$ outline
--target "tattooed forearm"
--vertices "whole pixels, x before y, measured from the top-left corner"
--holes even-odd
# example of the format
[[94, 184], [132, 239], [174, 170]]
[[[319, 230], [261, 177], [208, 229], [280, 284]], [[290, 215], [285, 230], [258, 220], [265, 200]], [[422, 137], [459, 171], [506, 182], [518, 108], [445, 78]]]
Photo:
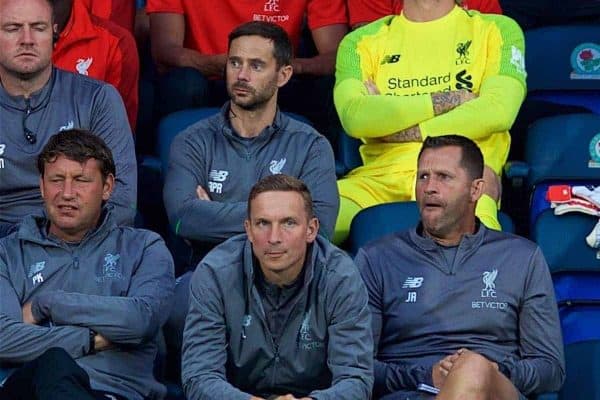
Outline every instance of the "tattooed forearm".
[[397, 143], [410, 142], [422, 142], [422, 137], [419, 126], [417, 125], [406, 129], [402, 131], [397, 132], [387, 136], [380, 137], [381, 141], [390, 143], [391, 142]]
[[474, 99], [476, 95], [466, 90], [457, 90], [455, 91], [451, 91], [439, 92], [431, 94], [434, 112], [435, 116], [445, 113], [470, 100]]

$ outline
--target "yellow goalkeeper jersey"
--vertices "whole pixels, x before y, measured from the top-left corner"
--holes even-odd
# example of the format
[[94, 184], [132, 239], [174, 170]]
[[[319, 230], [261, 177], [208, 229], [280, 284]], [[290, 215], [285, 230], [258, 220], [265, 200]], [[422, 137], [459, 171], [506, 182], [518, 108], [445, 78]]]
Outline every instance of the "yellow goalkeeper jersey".
[[[365, 144], [360, 147], [364, 166], [358, 169], [361, 174], [393, 174], [395, 169], [416, 168], [416, 159], [421, 143], [382, 143], [378, 138], [418, 125], [423, 137], [457, 133], [473, 139], [481, 148], [487, 165], [499, 173], [507, 158], [510, 142], [508, 130], [514, 121], [526, 92], [523, 32], [515, 22], [506, 16], [467, 11], [457, 6], [446, 16], [430, 22], [411, 22], [402, 15], [384, 17], [347, 35], [340, 44], [337, 57], [334, 101], [343, 126], [349, 135], [362, 139]], [[467, 102], [444, 114], [434, 115], [431, 93], [463, 89], [477, 93], [477, 98]], [[374, 81], [382, 95], [369, 95], [364, 84], [368, 80]]]

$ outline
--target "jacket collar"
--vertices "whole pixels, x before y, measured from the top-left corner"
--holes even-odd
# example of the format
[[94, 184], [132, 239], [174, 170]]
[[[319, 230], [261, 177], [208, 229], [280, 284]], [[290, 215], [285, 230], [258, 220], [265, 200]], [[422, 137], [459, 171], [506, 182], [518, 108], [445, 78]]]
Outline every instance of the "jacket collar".
[[[471, 234], [467, 234], [462, 237], [459, 246], [464, 252], [474, 248], [478, 248], [483, 241], [488, 230], [477, 218], [476, 228], [477, 226], [475, 233]], [[409, 231], [409, 235], [412, 242], [418, 247], [426, 251], [431, 251], [436, 249], [439, 245], [431, 238], [423, 235], [423, 227], [421, 221], [417, 226]]]
[[[250, 241], [246, 237], [243, 253], [243, 266], [246, 288], [248, 294], [250, 293], [254, 284], [255, 277], [255, 267], [254, 263], [259, 261], [255, 261], [255, 260]], [[316, 240], [312, 244], [308, 246], [307, 253], [303, 267], [304, 269], [304, 287], [308, 287], [312, 280], [315, 273], [315, 265], [317, 265], [319, 252], [317, 248], [319, 245]], [[258, 264], [256, 268], [259, 268]]]
[[[232, 127], [229, 116], [230, 106], [230, 101], [227, 101], [221, 109], [219, 113], [219, 118], [218, 122], [221, 127], [222, 125], [222, 131], [224, 135], [237, 141], [244, 141], [245, 139], [240, 136]], [[281, 112], [278, 107], [272, 124], [264, 128], [259, 135], [250, 140], [260, 142], [265, 141], [281, 129], [287, 121], [286, 120], [288, 117]]]
[[[25, 217], [20, 225], [17, 235], [19, 240], [26, 241], [42, 245], [60, 245], [62, 241], [48, 234], [49, 221], [46, 215], [42, 216], [36, 216], [30, 215]], [[95, 228], [86, 233], [79, 245], [92, 241], [97, 242], [101, 241], [110, 231], [116, 227], [116, 223], [114, 219], [113, 205], [106, 204], [103, 208], [100, 218], [99, 225]]]
[[57, 76], [57, 71], [55, 67], [53, 67], [52, 72], [49, 79], [41, 89], [31, 94], [28, 100], [23, 95], [13, 96], [6, 91], [2, 85], [0, 85], [0, 102], [2, 106], [21, 112], [25, 112], [29, 106], [31, 112], [35, 112], [43, 108], [48, 104]]

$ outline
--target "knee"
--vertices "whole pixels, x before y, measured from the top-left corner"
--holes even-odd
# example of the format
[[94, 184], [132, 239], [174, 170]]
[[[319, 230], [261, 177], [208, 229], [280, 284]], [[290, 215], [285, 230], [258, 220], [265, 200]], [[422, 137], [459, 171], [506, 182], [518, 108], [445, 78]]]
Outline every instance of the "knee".
[[483, 175], [483, 179], [485, 183], [484, 189], [484, 193], [488, 195], [497, 202], [501, 198], [501, 183], [500, 179], [493, 170], [489, 167], [485, 165]]
[[451, 373], [460, 376], [460, 380], [463, 382], [468, 383], [471, 392], [478, 392], [485, 393], [492, 383], [494, 374], [497, 372], [497, 368], [496, 364], [479, 354], [471, 351], [467, 351], [460, 355], [452, 369]]
[[55, 347], [49, 349], [40, 356], [36, 361], [36, 375], [41, 382], [54, 382], [66, 378], [76, 378], [82, 380], [87, 379], [87, 375], [85, 372], [69, 354], [62, 348]]
[[57, 347], [53, 347], [45, 351], [38, 359], [41, 362], [50, 364], [50, 366], [59, 366], [73, 361], [72, 357], [62, 348]]

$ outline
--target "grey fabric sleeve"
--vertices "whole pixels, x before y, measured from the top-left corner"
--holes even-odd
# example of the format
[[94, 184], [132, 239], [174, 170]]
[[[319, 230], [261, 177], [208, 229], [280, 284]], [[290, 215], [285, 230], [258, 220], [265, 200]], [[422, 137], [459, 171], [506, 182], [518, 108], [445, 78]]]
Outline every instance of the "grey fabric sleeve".
[[196, 188], [199, 184], [207, 191], [207, 183], [205, 178], [208, 174], [204, 166], [205, 150], [201, 141], [192, 141], [189, 134], [185, 131], [174, 138], [170, 150], [168, 171], [166, 177], [163, 192], [165, 206], [171, 227], [179, 236], [189, 239], [207, 242], [219, 242], [244, 231], [243, 224], [246, 214], [246, 202], [221, 203], [223, 202], [200, 200], [196, 194]]
[[35, 359], [51, 347], [60, 347], [67, 351], [73, 358], [78, 358], [88, 353], [89, 349], [89, 329], [81, 327], [69, 326], [47, 327], [22, 323], [22, 308], [17, 295], [9, 279], [6, 264], [0, 257], [0, 363], [22, 363]]
[[309, 396], [317, 400], [360, 400], [370, 398], [373, 384], [373, 345], [371, 331], [371, 323], [367, 292], [355, 266], [349, 258], [335, 267], [339, 270], [344, 270], [344, 277], [327, 288], [327, 306], [330, 322], [328, 329], [328, 343], [327, 364], [332, 374], [332, 386], [328, 389], [311, 392]]
[[101, 90], [95, 96], [90, 125], [90, 131], [102, 138], [111, 150], [116, 165], [116, 175], [115, 188], [108, 203], [114, 204], [114, 213], [117, 224], [122, 225], [133, 226], [136, 211], [137, 191], [137, 167], [134, 143], [133, 137], [122, 100], [116, 89], [112, 86], [107, 84], [102, 86]]
[[372, 332], [374, 344], [374, 393], [383, 394], [403, 390], [415, 390], [419, 383], [433, 384], [431, 375], [432, 371], [419, 365], [387, 363], [376, 360], [382, 325], [383, 304], [382, 300], [383, 286], [380, 278], [373, 270], [369, 262], [368, 255], [360, 248], [354, 260], [360, 272], [368, 293], [372, 324]]
[[222, 295], [219, 291], [211, 270], [201, 263], [193, 274], [190, 284], [190, 306], [184, 330], [182, 353], [182, 379], [186, 397], [192, 399], [215, 400], [227, 399], [236, 400], [247, 400], [252, 396], [239, 390], [229, 383], [226, 378], [227, 346], [225, 313]]
[[313, 202], [313, 209], [320, 222], [320, 233], [328, 239], [332, 238], [333, 232], [339, 209], [339, 196], [335, 170], [335, 164], [333, 151], [327, 139], [323, 137], [319, 137], [308, 151], [308, 158], [302, 170], [301, 174], [298, 178], [306, 184], [311, 194]]
[[525, 283], [523, 303], [520, 310], [519, 317], [520, 347], [520, 359], [503, 361], [510, 371], [510, 379], [518, 390], [526, 395], [533, 393], [551, 392], [559, 390], [565, 380], [565, 365], [561, 329], [551, 276], [548, 267], [540, 249], [537, 247], [531, 258], [529, 272]]
[[127, 297], [93, 295], [55, 291], [43, 293], [37, 296], [32, 303], [33, 314], [44, 316], [57, 325], [71, 325], [84, 326], [94, 330], [113, 343], [137, 345], [153, 338], [166, 320], [171, 309], [174, 289], [174, 277], [172, 257], [163, 242], [157, 234], [147, 235], [143, 258], [132, 276]]

